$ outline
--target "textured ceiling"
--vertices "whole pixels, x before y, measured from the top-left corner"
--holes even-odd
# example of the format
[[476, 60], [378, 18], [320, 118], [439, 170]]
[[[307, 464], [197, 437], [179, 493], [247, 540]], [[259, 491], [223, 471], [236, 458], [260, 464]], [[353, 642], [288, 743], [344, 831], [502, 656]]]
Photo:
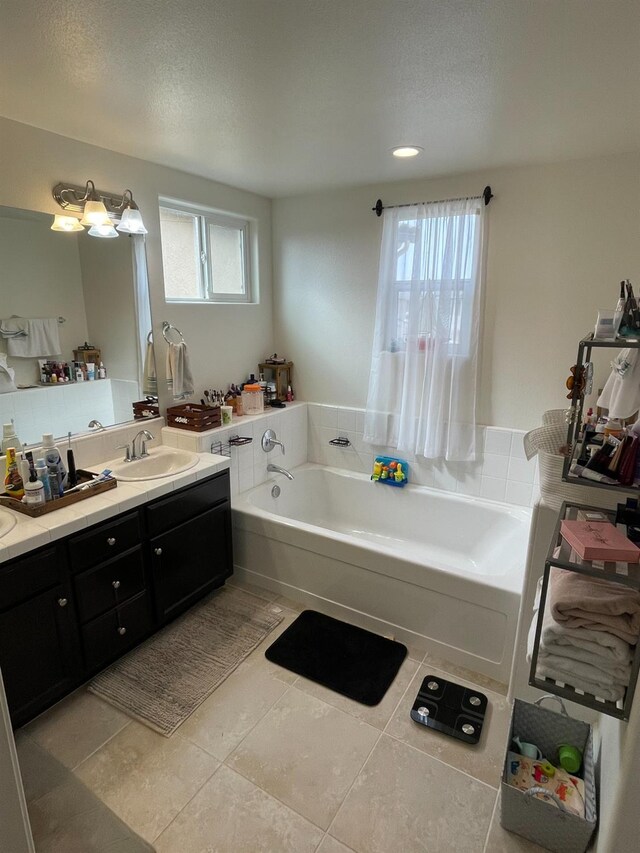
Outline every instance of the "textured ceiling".
[[[446, 174], [500, 165], [541, 162], [640, 149], [640, 0], [180, 0], [88, 0], [2, 0], [0, 7], [0, 115], [107, 148], [192, 172], [274, 197], [334, 186]], [[425, 152], [414, 161], [395, 161], [388, 149], [403, 142], [423, 146]]]

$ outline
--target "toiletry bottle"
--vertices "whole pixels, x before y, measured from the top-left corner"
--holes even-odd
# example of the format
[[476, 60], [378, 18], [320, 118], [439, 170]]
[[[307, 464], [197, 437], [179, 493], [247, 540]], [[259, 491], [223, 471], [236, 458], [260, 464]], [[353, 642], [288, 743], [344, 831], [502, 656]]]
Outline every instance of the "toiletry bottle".
[[16, 448], [22, 446], [22, 444], [16, 434], [14, 423], [12, 422], [3, 424], [3, 436], [1, 446], [2, 454], [6, 454], [8, 448], [11, 447]]
[[43, 456], [49, 469], [55, 466], [59, 473], [60, 485], [62, 490], [67, 484], [67, 472], [59, 449], [54, 445], [53, 434], [43, 434], [42, 443]]
[[87, 375], [87, 380], [91, 381], [95, 380], [95, 364], [90, 362], [86, 363]]
[[56, 465], [48, 466], [48, 476], [49, 484], [52, 500], [56, 500], [60, 498], [62, 494], [62, 490], [60, 482], [60, 475]]
[[16, 457], [16, 452], [15, 448], [11, 447], [6, 450], [6, 472], [4, 484], [6, 494], [14, 499], [21, 500], [24, 494], [24, 488], [22, 479], [19, 472]]
[[42, 482], [45, 499], [45, 501], [49, 501], [52, 499], [52, 495], [49, 482], [49, 472], [44, 458], [37, 458], [35, 470], [39, 480]]
[[22, 500], [25, 504], [29, 504], [33, 506], [43, 505], [45, 502], [45, 496], [43, 484], [37, 477], [34, 471], [28, 480], [24, 485], [24, 495]]
[[102, 361], [101, 361], [99, 365], [98, 374], [98, 378], [101, 379], [106, 379], [107, 375], [106, 369]]
[[292, 389], [290, 383], [287, 388], [287, 392], [286, 396], [287, 402], [292, 402], [293, 400], [293, 394]]

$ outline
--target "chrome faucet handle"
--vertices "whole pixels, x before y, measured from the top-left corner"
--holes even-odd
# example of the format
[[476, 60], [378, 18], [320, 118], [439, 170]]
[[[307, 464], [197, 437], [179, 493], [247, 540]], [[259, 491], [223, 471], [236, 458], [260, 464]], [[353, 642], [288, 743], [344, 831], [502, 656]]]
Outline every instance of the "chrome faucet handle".
[[271, 429], [267, 429], [262, 436], [261, 445], [264, 452], [271, 452], [275, 446], [281, 446], [282, 454], [285, 455], [285, 447], [283, 443], [277, 439], [275, 431]]
[[116, 449], [125, 449], [125, 456], [123, 460], [125, 462], [132, 462], [131, 449], [129, 444], [124, 444], [126, 445], [117, 446]]

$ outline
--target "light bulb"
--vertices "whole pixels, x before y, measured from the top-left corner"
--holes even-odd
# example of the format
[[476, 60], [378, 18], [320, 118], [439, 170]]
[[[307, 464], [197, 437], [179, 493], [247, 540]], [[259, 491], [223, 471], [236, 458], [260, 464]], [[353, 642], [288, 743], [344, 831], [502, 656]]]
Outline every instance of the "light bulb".
[[110, 221], [109, 224], [98, 224], [91, 227], [88, 232], [90, 236], [105, 238], [114, 238], [119, 236], [112, 223]]
[[56, 214], [52, 225], [51, 226], [51, 230], [65, 232], [74, 232], [83, 231], [84, 229], [76, 217]]
[[145, 227], [139, 209], [128, 207], [123, 211], [120, 224], [116, 226], [117, 230], [122, 233], [137, 234], [144, 234], [148, 233]]
[[414, 157], [420, 154], [423, 149], [417, 146], [398, 146], [400, 147], [393, 148], [392, 151], [393, 156], [400, 158], [409, 158]]
[[98, 200], [89, 200], [85, 202], [83, 217], [80, 224], [87, 226], [99, 225], [110, 225], [111, 221], [104, 203]]

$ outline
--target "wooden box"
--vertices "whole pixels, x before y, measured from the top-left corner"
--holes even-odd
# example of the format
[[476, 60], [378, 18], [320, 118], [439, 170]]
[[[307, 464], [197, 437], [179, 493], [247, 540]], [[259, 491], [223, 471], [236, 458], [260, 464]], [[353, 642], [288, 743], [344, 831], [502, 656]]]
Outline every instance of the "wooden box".
[[213, 407], [194, 403], [168, 407], [167, 410], [167, 425], [173, 427], [190, 431], [201, 432], [212, 429], [221, 425], [221, 411], [219, 406]]
[[132, 405], [133, 409], [133, 415], [134, 419], [144, 419], [159, 416], [159, 406], [157, 402], [153, 403], [146, 400], [134, 402]]

